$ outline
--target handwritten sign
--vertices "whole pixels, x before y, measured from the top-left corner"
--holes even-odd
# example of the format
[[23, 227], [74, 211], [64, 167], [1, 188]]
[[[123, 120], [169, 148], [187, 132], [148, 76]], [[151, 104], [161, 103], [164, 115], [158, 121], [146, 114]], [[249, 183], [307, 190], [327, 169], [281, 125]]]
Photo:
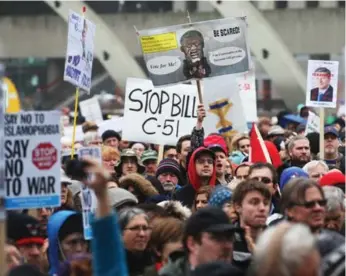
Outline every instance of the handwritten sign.
[[81, 88], [89, 92], [91, 87], [91, 77], [94, 54], [93, 55], [94, 48], [95, 24], [76, 13], [72, 11], [69, 12], [68, 29], [68, 39], [64, 73], [64, 80], [69, 82], [76, 86]]
[[237, 77], [237, 81], [239, 89], [239, 93], [244, 111], [245, 117], [247, 122], [257, 122], [258, 118], [257, 117], [257, 99], [256, 92], [255, 75], [255, 71], [253, 67], [249, 72], [242, 74], [242, 76], [238, 78]]
[[80, 102], [80, 111], [87, 121], [98, 122], [103, 121], [103, 117], [99, 102], [97, 97], [93, 97], [91, 98]]
[[320, 117], [314, 113], [310, 111], [309, 112], [309, 113], [306, 126], [304, 135], [306, 135], [310, 133], [315, 132], [319, 133], [320, 131]]
[[123, 129], [123, 138], [127, 140], [138, 141], [163, 145], [175, 145], [180, 137], [187, 134], [190, 134], [196, 123], [197, 113], [197, 107], [198, 101], [196, 97], [197, 86], [180, 84], [168, 87], [160, 88], [155, 88], [150, 80], [127, 78], [126, 89]]

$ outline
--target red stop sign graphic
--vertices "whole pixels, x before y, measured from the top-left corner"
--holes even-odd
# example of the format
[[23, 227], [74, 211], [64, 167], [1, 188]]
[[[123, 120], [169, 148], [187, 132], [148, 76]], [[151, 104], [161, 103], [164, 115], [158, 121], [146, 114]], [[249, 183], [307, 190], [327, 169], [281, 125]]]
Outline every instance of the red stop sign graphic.
[[46, 143], [41, 143], [37, 146], [34, 149], [32, 153], [32, 161], [35, 166], [40, 170], [49, 170], [57, 161], [57, 152], [56, 148], [50, 143], [48, 142]]

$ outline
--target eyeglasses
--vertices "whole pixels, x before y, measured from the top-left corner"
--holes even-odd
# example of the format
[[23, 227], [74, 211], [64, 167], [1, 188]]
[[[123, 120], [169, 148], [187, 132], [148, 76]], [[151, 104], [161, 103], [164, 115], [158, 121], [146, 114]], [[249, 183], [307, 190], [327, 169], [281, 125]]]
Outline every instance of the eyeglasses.
[[199, 164], [203, 164], [207, 163], [208, 165], [212, 165], [214, 162], [214, 160], [210, 158], [200, 158], [196, 160], [196, 163]]
[[307, 201], [303, 203], [295, 203], [292, 205], [302, 206], [306, 208], [310, 209], [316, 206], [316, 204], [317, 204], [322, 207], [325, 207], [327, 203], [327, 200], [316, 200], [314, 201]]
[[267, 177], [254, 177], [250, 179], [255, 180], [256, 180], [265, 184], [267, 184], [272, 183], [272, 179], [271, 179]]
[[123, 230], [128, 230], [136, 232], [138, 232], [142, 231], [147, 232], [152, 230], [152, 228], [147, 226], [141, 225], [136, 225], [138, 226], [128, 227], [130, 228], [126, 228]]

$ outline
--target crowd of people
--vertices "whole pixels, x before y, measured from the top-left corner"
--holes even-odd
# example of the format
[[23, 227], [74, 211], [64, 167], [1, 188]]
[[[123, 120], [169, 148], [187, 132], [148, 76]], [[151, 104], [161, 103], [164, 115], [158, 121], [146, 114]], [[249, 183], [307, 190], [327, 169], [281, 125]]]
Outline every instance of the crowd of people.
[[[237, 133], [227, 139], [217, 133], [204, 134], [203, 123], [206, 113], [203, 105], [198, 105], [196, 125], [191, 134], [180, 137], [176, 146], [164, 146], [162, 151], [159, 146], [136, 141], [125, 141], [117, 131], [107, 130], [99, 136], [97, 123], [83, 122], [84, 140], [73, 143], [71, 137], [62, 136], [61, 181], [61, 206], [57, 208], [46, 208], [7, 212], [7, 241], [5, 251], [9, 275], [108, 276], [203, 276], [241, 276], [328, 276], [345, 275], [345, 113], [326, 126], [323, 138], [317, 132], [304, 135], [305, 127], [294, 118], [306, 118], [308, 108], [303, 107], [298, 115], [281, 112], [276, 118], [260, 117], [257, 126], [271, 159], [254, 161], [253, 138], [249, 133]], [[83, 158], [85, 173], [94, 177], [79, 177], [74, 175], [70, 153], [71, 148], [87, 147], [96, 146], [102, 148], [102, 165], [91, 158]], [[82, 184], [94, 191], [97, 201], [97, 209], [91, 220], [93, 238], [89, 241], [84, 239], [81, 195]], [[324, 140], [324, 159], [320, 159], [320, 139]]]

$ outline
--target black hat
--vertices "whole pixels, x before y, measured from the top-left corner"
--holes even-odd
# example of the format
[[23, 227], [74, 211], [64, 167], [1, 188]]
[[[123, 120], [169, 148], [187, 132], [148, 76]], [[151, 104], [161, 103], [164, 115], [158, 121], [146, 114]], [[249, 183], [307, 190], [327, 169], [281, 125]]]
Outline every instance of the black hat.
[[233, 232], [235, 229], [231, 223], [226, 213], [219, 208], [210, 206], [200, 209], [196, 212], [188, 219], [186, 223], [184, 235], [186, 239], [189, 235], [195, 237], [199, 234], [203, 232], [216, 233]]
[[43, 245], [45, 239], [43, 234], [41, 233], [40, 228], [39, 221], [33, 217], [25, 214], [14, 212], [8, 212], [7, 221], [7, 236], [10, 240], [14, 241], [17, 246], [29, 244], [39, 244]]
[[107, 130], [103, 132], [102, 136], [102, 140], [104, 143], [107, 139], [115, 137], [119, 142], [121, 141], [121, 137], [119, 133], [113, 130]]
[[81, 213], [77, 213], [68, 217], [62, 225], [60, 229], [59, 230], [59, 239], [60, 241], [64, 240], [67, 236], [73, 233], [82, 233], [83, 235], [83, 222], [82, 215]]
[[196, 267], [194, 271], [192, 272], [192, 276], [230, 276], [228, 275], [235, 276], [242, 276], [244, 275], [243, 271], [240, 270], [232, 264], [227, 263], [220, 261], [216, 261], [210, 263], [202, 264]]
[[177, 177], [179, 182], [177, 183], [181, 184], [183, 183], [182, 176], [181, 172], [180, 167], [177, 161], [173, 159], [169, 158], [166, 158], [161, 160], [157, 168], [156, 175], [157, 178], [161, 174], [169, 172], [173, 174]]
[[44, 274], [40, 272], [39, 268], [35, 266], [27, 264], [22, 264], [24, 265], [20, 265], [13, 268], [8, 272], [8, 276], [44, 276]]
[[215, 161], [215, 155], [214, 151], [213, 151], [208, 148], [203, 148], [199, 150], [197, 148], [198, 152], [197, 151], [194, 157], [194, 161], [196, 161], [201, 155], [206, 154], [210, 155]]

